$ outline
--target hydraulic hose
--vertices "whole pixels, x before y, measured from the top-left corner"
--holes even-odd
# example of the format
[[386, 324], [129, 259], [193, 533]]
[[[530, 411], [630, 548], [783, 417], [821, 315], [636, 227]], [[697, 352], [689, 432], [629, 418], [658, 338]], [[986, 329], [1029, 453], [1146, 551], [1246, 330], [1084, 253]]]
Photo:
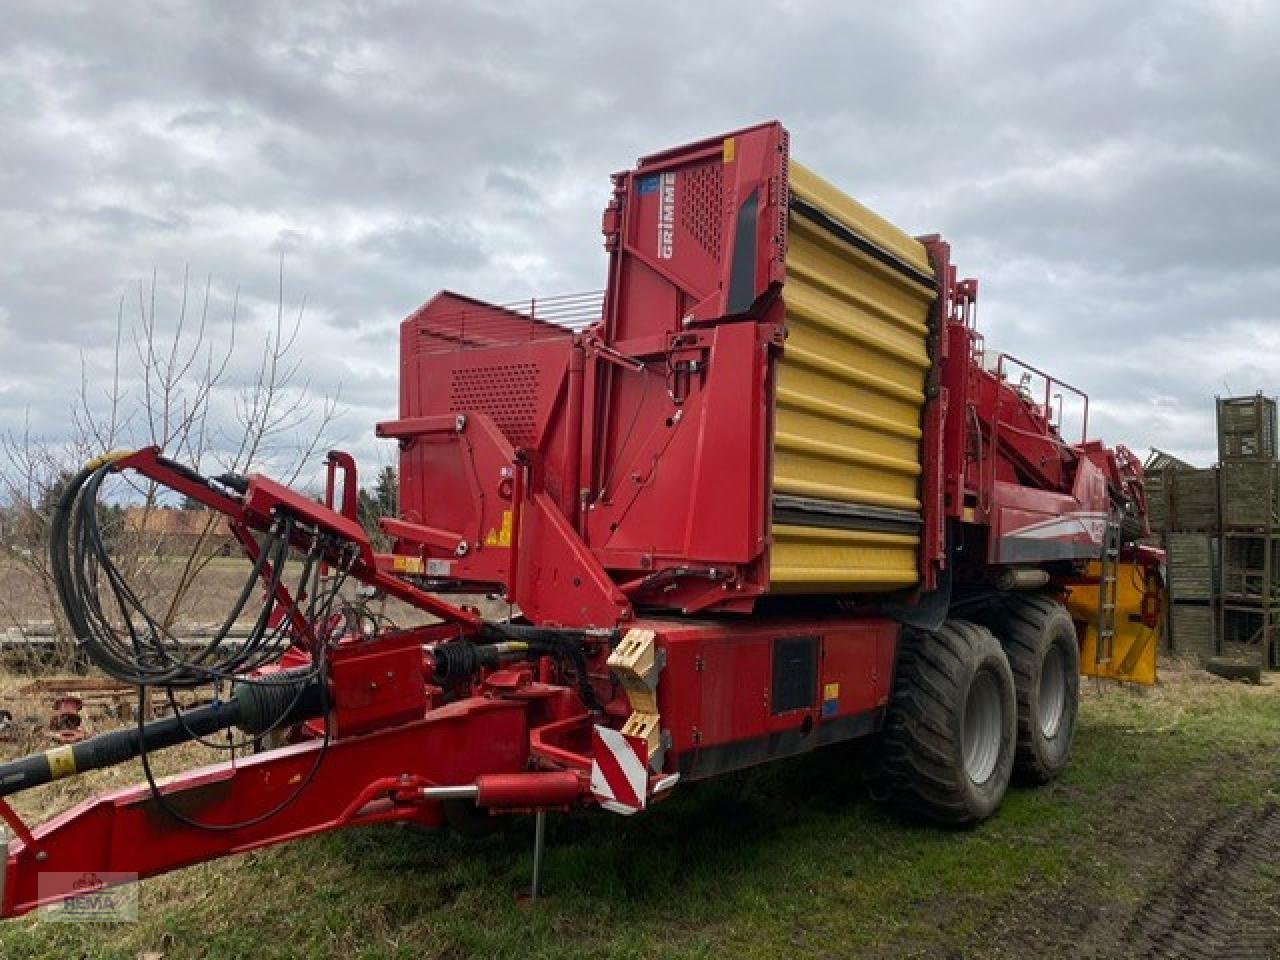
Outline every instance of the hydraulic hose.
[[243, 683], [235, 685], [230, 699], [185, 711], [181, 714], [98, 735], [75, 744], [62, 746], [0, 765], [0, 796], [6, 796], [62, 778], [123, 763], [147, 752], [181, 744], [234, 726], [251, 735], [286, 726], [317, 716], [323, 708], [323, 690], [318, 682], [306, 675], [306, 671], [290, 671], [270, 677], [270, 682]]
[[436, 676], [449, 680], [468, 678], [478, 672], [481, 667], [494, 668], [500, 666], [503, 658], [520, 657], [531, 651], [533, 645], [522, 641], [506, 641], [478, 645], [463, 639], [437, 645], [432, 650]]
[[531, 652], [545, 653], [571, 666], [576, 677], [579, 695], [586, 706], [594, 710], [602, 710], [603, 706], [591, 684], [582, 643], [593, 632], [579, 629], [551, 628], [524, 624], [487, 622], [481, 637], [491, 642], [514, 641], [526, 644]]

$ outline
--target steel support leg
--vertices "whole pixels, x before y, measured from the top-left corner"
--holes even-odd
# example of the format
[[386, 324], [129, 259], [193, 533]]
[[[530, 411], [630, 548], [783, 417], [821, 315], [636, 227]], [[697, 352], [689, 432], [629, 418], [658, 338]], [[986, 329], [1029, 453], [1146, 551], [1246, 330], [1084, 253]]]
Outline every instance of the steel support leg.
[[542, 892], [541, 875], [543, 856], [545, 845], [546, 817], [546, 810], [538, 810], [535, 815], [535, 833], [532, 878], [530, 892], [530, 900], [537, 900]]

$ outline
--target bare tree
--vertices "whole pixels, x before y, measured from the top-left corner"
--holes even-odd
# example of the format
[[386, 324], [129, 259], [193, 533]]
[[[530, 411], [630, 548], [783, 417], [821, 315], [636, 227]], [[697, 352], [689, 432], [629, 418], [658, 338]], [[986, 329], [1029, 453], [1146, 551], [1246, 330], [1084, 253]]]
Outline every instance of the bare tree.
[[[231, 295], [224, 324], [211, 325], [212, 281], [207, 279], [194, 304], [189, 275], [185, 270], [173, 319], [162, 318], [157, 273], [137, 285], [137, 317], [126, 323], [125, 297], [118, 306], [109, 383], [94, 382], [87, 358], [82, 355], [80, 388], [71, 408], [71, 436], [54, 442], [33, 435], [28, 425], [0, 436], [0, 500], [7, 502], [6, 544], [13, 559], [38, 585], [50, 618], [60, 636], [67, 632], [56, 599], [47, 558], [47, 527], [61, 487], [80, 464], [109, 450], [154, 445], [204, 473], [214, 463], [220, 472], [245, 473], [267, 466], [292, 483], [311, 462], [338, 415], [337, 396], [316, 396], [296, 354], [306, 303], [286, 316], [283, 257], [280, 262], [274, 317], [260, 337], [245, 337], [239, 288]], [[209, 512], [184, 557], [162, 556], [156, 539], [147, 536], [152, 513], [163, 508], [163, 492], [126, 474], [130, 487], [121, 494], [133, 507], [130, 529], [118, 531], [117, 562], [124, 575], [145, 584], [163, 563], [174, 574], [164, 586], [170, 598], [158, 617], [167, 629], [179, 618], [198, 576], [211, 561], [218, 517]], [[249, 361], [250, 376], [236, 376], [237, 361]]]
[[0, 438], [0, 448], [7, 465], [1, 474], [8, 518], [4, 545], [14, 567], [29, 574], [11, 588], [0, 592], [0, 613], [6, 625], [17, 629], [23, 636], [43, 630], [43, 623], [32, 621], [30, 614], [33, 609], [46, 610], [58, 636], [66, 636], [65, 622], [50, 575], [46, 547], [50, 517], [61, 489], [70, 475], [63, 451], [34, 437], [27, 417], [21, 430], [11, 431]]

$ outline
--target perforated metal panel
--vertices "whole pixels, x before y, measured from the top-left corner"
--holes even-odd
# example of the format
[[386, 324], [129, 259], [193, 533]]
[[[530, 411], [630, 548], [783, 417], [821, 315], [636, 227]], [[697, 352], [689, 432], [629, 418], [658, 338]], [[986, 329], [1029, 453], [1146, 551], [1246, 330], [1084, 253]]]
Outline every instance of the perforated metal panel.
[[722, 238], [723, 165], [718, 161], [713, 161], [684, 171], [680, 174], [677, 195], [683, 198], [680, 207], [681, 224], [697, 241], [710, 256], [716, 259], [721, 258]]
[[475, 411], [490, 416], [506, 437], [516, 446], [532, 446], [536, 439], [536, 399], [540, 368], [536, 362], [487, 365], [456, 369], [452, 372], [450, 412], [457, 413]]

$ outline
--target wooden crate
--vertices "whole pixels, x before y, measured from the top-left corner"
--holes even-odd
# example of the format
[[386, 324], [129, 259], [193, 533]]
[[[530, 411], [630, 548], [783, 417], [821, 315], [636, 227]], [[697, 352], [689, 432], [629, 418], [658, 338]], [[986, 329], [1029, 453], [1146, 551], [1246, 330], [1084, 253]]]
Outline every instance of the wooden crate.
[[1270, 667], [1277, 666], [1278, 641], [1280, 637], [1280, 607], [1268, 606], [1249, 606], [1224, 602], [1220, 614], [1219, 630], [1221, 655], [1247, 663]]
[[1214, 591], [1216, 560], [1215, 539], [1208, 534], [1200, 533], [1170, 532], [1165, 537], [1170, 600], [1175, 603], [1189, 601], [1206, 602], [1213, 599]]
[[1252, 604], [1280, 604], [1280, 536], [1233, 533], [1223, 534], [1221, 557], [1221, 594], [1226, 600], [1243, 601]]
[[1147, 500], [1149, 526], [1153, 535], [1158, 535], [1168, 529], [1169, 517], [1168, 490], [1169, 486], [1167, 471], [1154, 471], [1144, 474], [1144, 484]]
[[1217, 654], [1216, 619], [1213, 607], [1209, 604], [1171, 603], [1169, 609], [1169, 625], [1170, 649], [1177, 656], [1190, 658], [1202, 662]]
[[1221, 510], [1224, 529], [1266, 532], [1280, 527], [1280, 463], [1254, 460], [1232, 460], [1222, 462], [1220, 469]]
[[1143, 479], [1147, 500], [1149, 524], [1153, 536], [1158, 536], [1169, 528], [1169, 473], [1178, 470], [1193, 469], [1190, 464], [1158, 449], [1152, 448], [1151, 453], [1143, 467]]
[[1169, 489], [1169, 529], [1177, 531], [1214, 533], [1219, 529], [1219, 500], [1217, 467], [1174, 471], [1167, 474]]
[[1217, 411], [1219, 459], [1223, 461], [1234, 458], [1273, 460], [1277, 455], [1277, 409], [1275, 399], [1258, 394], [1253, 396], [1217, 398]]

